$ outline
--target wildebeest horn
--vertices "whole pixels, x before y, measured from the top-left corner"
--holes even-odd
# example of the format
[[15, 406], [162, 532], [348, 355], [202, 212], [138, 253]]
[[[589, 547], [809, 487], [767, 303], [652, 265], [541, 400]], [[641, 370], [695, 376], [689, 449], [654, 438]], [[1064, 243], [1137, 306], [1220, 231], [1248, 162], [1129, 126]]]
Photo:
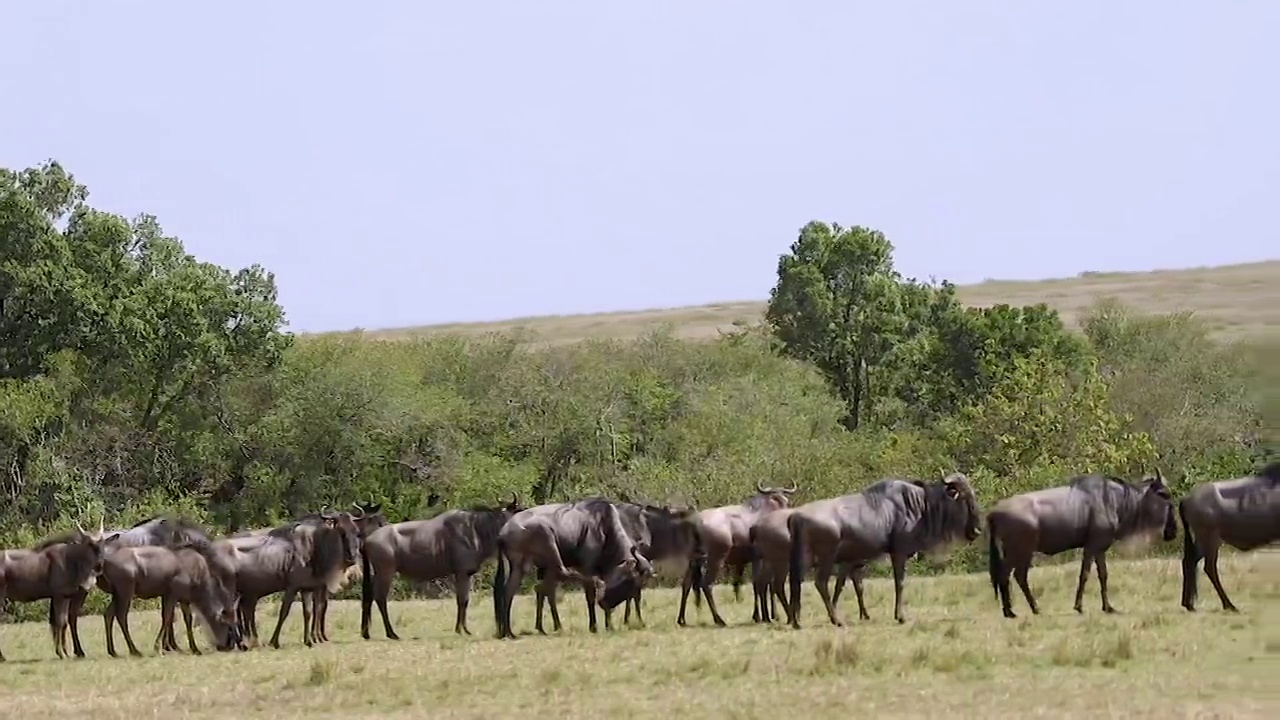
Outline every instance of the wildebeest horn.
[[759, 494], [766, 494], [769, 492], [769, 488], [767, 488], [761, 483], [758, 480], [756, 488]]
[[519, 506], [518, 496], [517, 495], [513, 490], [512, 495], [511, 506]]
[[105, 515], [104, 513], [100, 515], [100, 523], [99, 527], [98, 536], [101, 537], [105, 532]]
[[354, 519], [362, 519], [365, 515], [365, 509], [359, 504], [353, 501], [352, 506], [357, 514], [353, 514], [352, 517]]
[[798, 489], [798, 484], [793, 481], [790, 486], [781, 490], [783, 492], [789, 494], [795, 493]]
[[1155, 478], [1158, 483], [1163, 484], [1163, 480], [1159, 466], [1155, 470]]

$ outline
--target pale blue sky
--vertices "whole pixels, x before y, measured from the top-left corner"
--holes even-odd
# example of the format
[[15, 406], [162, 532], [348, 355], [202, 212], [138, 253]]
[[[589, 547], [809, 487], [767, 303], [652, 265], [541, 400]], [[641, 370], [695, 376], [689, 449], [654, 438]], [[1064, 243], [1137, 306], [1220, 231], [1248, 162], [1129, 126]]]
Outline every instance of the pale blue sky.
[[879, 228], [894, 242], [900, 271], [959, 282], [1247, 261], [1280, 256], [1274, 217], [1280, 195], [1280, 2], [752, 2], [123, 2], [6, 2], [0, 80], [0, 167], [27, 167], [54, 156], [89, 186], [93, 205], [127, 215], [150, 211], [199, 258], [237, 267], [258, 261], [275, 272], [292, 329], [307, 331], [676, 305], [767, 297], [779, 256], [810, 218]]

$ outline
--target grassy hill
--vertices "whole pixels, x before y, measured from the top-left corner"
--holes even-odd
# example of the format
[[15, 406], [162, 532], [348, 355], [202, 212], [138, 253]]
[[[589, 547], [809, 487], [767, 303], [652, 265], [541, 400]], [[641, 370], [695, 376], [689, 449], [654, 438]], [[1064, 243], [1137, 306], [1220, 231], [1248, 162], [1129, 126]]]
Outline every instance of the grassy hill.
[[[1280, 332], [1280, 259], [1246, 264], [1145, 272], [1085, 273], [1077, 277], [1034, 281], [991, 280], [958, 288], [962, 301], [978, 307], [1004, 303], [1019, 305], [1045, 302], [1059, 310], [1068, 322], [1074, 324], [1082, 311], [1097, 298], [1111, 296], [1147, 313], [1191, 310], [1208, 321], [1220, 337], [1234, 339]], [[632, 338], [669, 324], [678, 336], [689, 338], [711, 337], [739, 322], [751, 324], [760, 320], [766, 304], [762, 301], [737, 301], [690, 307], [573, 315], [529, 317], [494, 322], [446, 324], [365, 331], [367, 336], [386, 340], [444, 333], [469, 335], [523, 329], [535, 333], [539, 341], [560, 344], [591, 338]]]

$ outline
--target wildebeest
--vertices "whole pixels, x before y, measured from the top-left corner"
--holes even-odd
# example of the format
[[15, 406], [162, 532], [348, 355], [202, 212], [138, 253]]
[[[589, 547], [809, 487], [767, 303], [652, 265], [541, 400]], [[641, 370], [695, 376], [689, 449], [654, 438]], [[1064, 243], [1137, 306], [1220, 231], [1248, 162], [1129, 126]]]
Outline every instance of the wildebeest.
[[652, 574], [652, 567], [623, 527], [620, 513], [614, 503], [602, 498], [591, 498], [571, 502], [540, 505], [514, 514], [499, 531], [494, 592], [495, 619], [499, 638], [515, 638], [509, 617], [514, 598], [529, 567], [544, 568], [546, 580], [557, 582], [582, 582], [587, 589], [590, 631], [595, 632], [597, 628], [595, 602], [598, 592], [597, 578], [604, 578], [606, 595], [622, 591], [628, 596], [634, 593], [634, 583], [641, 582]]
[[223, 562], [209, 540], [195, 539], [171, 546], [155, 545], [126, 546], [109, 550], [103, 559], [103, 568], [97, 579], [98, 586], [112, 597], [104, 613], [107, 653], [115, 658], [114, 625], [118, 621], [131, 655], [140, 656], [130, 634], [128, 616], [134, 598], [161, 598], [162, 604], [160, 628], [155, 639], [155, 651], [177, 649], [172, 634], [175, 606], [181, 606], [191, 653], [201, 654], [194, 638], [191, 605], [195, 606], [213, 636], [215, 649], [228, 650], [234, 640], [232, 632], [236, 619], [234, 599], [223, 578], [215, 570]]
[[401, 574], [419, 583], [449, 576], [453, 579], [456, 604], [455, 633], [471, 635], [467, 625], [467, 613], [472, 577], [496, 551], [499, 531], [512, 516], [524, 509], [513, 492], [511, 502], [493, 507], [477, 506], [467, 509], [449, 510], [429, 519], [407, 521], [383, 526], [370, 532], [364, 540], [361, 554], [363, 567], [361, 586], [361, 634], [364, 639], [370, 639], [369, 627], [372, 614], [372, 605], [376, 602], [383, 622], [386, 638], [399, 640], [389, 620], [387, 601], [395, 576]]
[[[778, 602], [790, 620], [790, 608], [786, 593], [786, 586], [790, 557], [791, 539], [788, 520], [794, 509], [784, 508], [764, 515], [749, 530], [749, 541], [752, 547], [753, 621], [770, 623], [776, 621]], [[836, 606], [846, 581], [854, 571], [849, 563], [837, 563], [837, 576], [832, 601]], [[860, 616], [865, 619], [869, 618], [859, 593]], [[855, 576], [855, 588], [860, 592], [862, 575]]]
[[[0, 605], [7, 599], [19, 602], [31, 602], [43, 599], [50, 600], [50, 628], [57, 657], [66, 658], [66, 632], [70, 624], [75, 656], [81, 657], [85, 655], [79, 639], [76, 618], [79, 608], [75, 598], [84, 598], [84, 592], [93, 586], [101, 569], [103, 547], [92, 534], [77, 526], [76, 530], [50, 536], [30, 549], [11, 549], [0, 551]], [[0, 661], [6, 659], [0, 651]]]
[[[684, 576], [688, 572], [690, 555], [694, 541], [694, 510], [628, 502], [614, 502], [625, 530], [638, 547], [639, 551], [653, 566], [656, 574]], [[560, 631], [562, 627], [556, 601], [557, 582], [540, 569], [537, 589], [535, 629], [543, 633], [543, 613], [544, 601], [550, 609], [554, 631]], [[631, 595], [621, 595], [622, 585], [613, 597], [604, 598], [598, 603], [604, 609], [606, 629], [612, 629], [611, 614], [616, 605], [612, 602], [619, 597], [626, 604], [624, 622], [629, 624], [631, 609], [634, 604], [638, 622], [643, 623], [640, 607], [643, 586], [637, 582]], [[584, 592], [590, 604], [592, 595], [590, 589], [584, 585]]]
[[1156, 475], [1136, 486], [1119, 479], [1100, 474], [1076, 475], [1067, 484], [1012, 496], [998, 501], [987, 514], [988, 542], [988, 564], [991, 582], [1006, 618], [1016, 618], [1011, 606], [1010, 573], [1017, 582], [1033, 614], [1038, 614], [1038, 607], [1028, 582], [1028, 573], [1035, 552], [1050, 556], [1077, 548], [1082, 549], [1081, 564], [1074, 605], [1076, 613], [1083, 613], [1083, 593], [1091, 566], [1096, 562], [1103, 612], [1116, 612], [1108, 597], [1106, 552], [1117, 541], [1148, 535], [1163, 529], [1163, 540], [1170, 541], [1177, 535], [1170, 493], [1157, 469]]
[[[338, 527], [351, 538], [353, 532], [357, 546], [356, 555], [360, 555], [359, 549], [363, 544], [368, 534], [387, 524], [386, 518], [381, 512], [381, 504], [366, 502], [364, 503], [352, 503], [355, 513], [338, 513]], [[304, 603], [309, 595], [313, 602], [312, 637], [314, 642], [328, 642], [326, 626], [327, 612], [330, 591], [327, 587], [304, 593]], [[351, 580], [353, 575], [361, 573], [361, 566], [353, 561], [344, 570], [342, 581], [334, 592], [341, 592]], [[305, 515], [301, 520], [314, 524], [323, 520], [323, 515], [316, 513]]]
[[1196, 609], [1198, 562], [1204, 559], [1205, 572], [1217, 593], [1224, 611], [1238, 612], [1221, 584], [1217, 564], [1220, 546], [1224, 543], [1241, 551], [1248, 552], [1280, 540], [1280, 460], [1269, 464], [1256, 474], [1234, 479], [1211, 482], [1197, 486], [1178, 503], [1178, 510], [1183, 526], [1183, 547], [1182, 570], [1183, 577], [1182, 606], [1191, 612]]
[[[238, 608], [242, 635], [253, 641], [257, 640], [256, 607], [259, 598], [283, 591], [277, 624], [269, 644], [275, 648], [279, 648], [279, 633], [299, 592], [324, 588], [334, 592], [343, 582], [345, 570], [352, 563], [355, 543], [350, 534], [339, 527], [339, 517], [326, 513], [319, 525], [294, 521], [264, 533], [225, 538], [215, 543], [219, 550], [228, 554], [236, 573], [236, 589], [240, 597]], [[304, 626], [303, 633], [304, 644], [311, 646], [313, 641], [312, 606], [303, 599]]]
[[764, 516], [771, 512], [789, 507], [791, 497], [799, 488], [795, 485], [783, 488], [766, 487], [757, 482], [756, 493], [741, 504], [706, 509], [696, 514], [694, 546], [690, 556], [689, 570], [683, 582], [677, 624], [681, 626], [686, 625], [687, 599], [692, 588], [696, 604], [703, 595], [717, 627], [726, 625], [717, 608], [711, 589], [723, 567], [729, 567], [733, 571], [735, 597], [740, 597], [740, 587], [745, 569], [752, 561], [752, 550], [749, 535], [750, 528]]
[[[858, 493], [807, 503], [796, 508], [788, 519], [791, 540], [789, 570], [790, 625], [799, 629], [802, 579], [809, 559], [815, 568], [814, 584], [825, 605], [830, 622], [842, 626], [827, 585], [834, 566], [842, 561], [857, 569], [887, 554], [891, 561], [895, 592], [894, 617], [900, 623], [906, 622], [902, 607], [902, 595], [907, 561], [916, 553], [934, 551], [961, 538], [970, 543], [980, 534], [980, 512], [975, 494], [966, 476], [960, 473], [952, 473], [939, 482], [887, 478], [875, 482]], [[861, 608], [861, 573], [855, 572], [853, 577]]]

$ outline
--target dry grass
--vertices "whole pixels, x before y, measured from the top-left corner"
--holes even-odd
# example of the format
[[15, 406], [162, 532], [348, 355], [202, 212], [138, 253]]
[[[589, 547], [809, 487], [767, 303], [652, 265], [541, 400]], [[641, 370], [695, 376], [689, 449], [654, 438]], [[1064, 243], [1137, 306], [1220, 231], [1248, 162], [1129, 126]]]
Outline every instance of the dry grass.
[[[1253, 337], [1274, 332], [1280, 325], [1280, 260], [1217, 267], [1130, 273], [1087, 273], [1075, 278], [1028, 281], [991, 280], [958, 288], [962, 301], [978, 307], [1002, 303], [1017, 305], [1045, 302], [1058, 309], [1069, 323], [1076, 323], [1082, 310], [1099, 297], [1112, 296], [1146, 312], [1196, 311], [1223, 338]], [[444, 333], [468, 335], [523, 330], [533, 333], [537, 341], [554, 344], [569, 343], [589, 338], [634, 338], [669, 324], [680, 338], [705, 338], [732, 329], [735, 323], [753, 324], [762, 318], [764, 302], [742, 301], [691, 307], [608, 313], [523, 318], [487, 323], [462, 323], [366, 331], [366, 337], [393, 339]]]
[[[807, 717], [1101, 717], [1280, 717], [1280, 556], [1272, 552], [1227, 558], [1224, 578], [1243, 612], [1237, 617], [1220, 612], [1206, 583], [1199, 613], [1189, 615], [1178, 606], [1178, 571], [1175, 560], [1111, 562], [1113, 601], [1123, 614], [1108, 617], [1098, 611], [1096, 582], [1091, 582], [1085, 616], [1070, 612], [1074, 567], [1037, 567], [1032, 578], [1045, 614], [1005, 621], [983, 575], [907, 579], [907, 625], [891, 622], [892, 586], [878, 579], [867, 583], [873, 620], [839, 629], [826, 625], [811, 589], [806, 599], [804, 630], [751, 626], [749, 599], [736, 604], [726, 587], [719, 592], [723, 612], [740, 626], [715, 630], [704, 612], [688, 630], [674, 627], [675, 592], [653, 590], [646, 599], [648, 628], [587, 634], [580, 592], [562, 594], [563, 636], [492, 640], [492, 607], [486, 595], [472, 600], [473, 638], [453, 636], [451, 601], [394, 603], [393, 616], [404, 641], [358, 639], [358, 606], [344, 601], [331, 606], [332, 643], [310, 650], [300, 646], [297, 614], [289, 620], [285, 649], [226, 654], [113, 660], [104, 656], [100, 620], [87, 617], [84, 628], [89, 660], [56, 662], [43, 624], [0, 627], [10, 662], [0, 668], [0, 704], [6, 717], [186, 717], [359, 718], [368, 717], [499, 718], [540, 713], [572, 718], [689, 717], [771, 718], [797, 711]], [[531, 631], [533, 602], [521, 596], [514, 609], [517, 632]], [[151, 640], [153, 612], [137, 615], [136, 637]], [[853, 597], [841, 599], [848, 618]]]

